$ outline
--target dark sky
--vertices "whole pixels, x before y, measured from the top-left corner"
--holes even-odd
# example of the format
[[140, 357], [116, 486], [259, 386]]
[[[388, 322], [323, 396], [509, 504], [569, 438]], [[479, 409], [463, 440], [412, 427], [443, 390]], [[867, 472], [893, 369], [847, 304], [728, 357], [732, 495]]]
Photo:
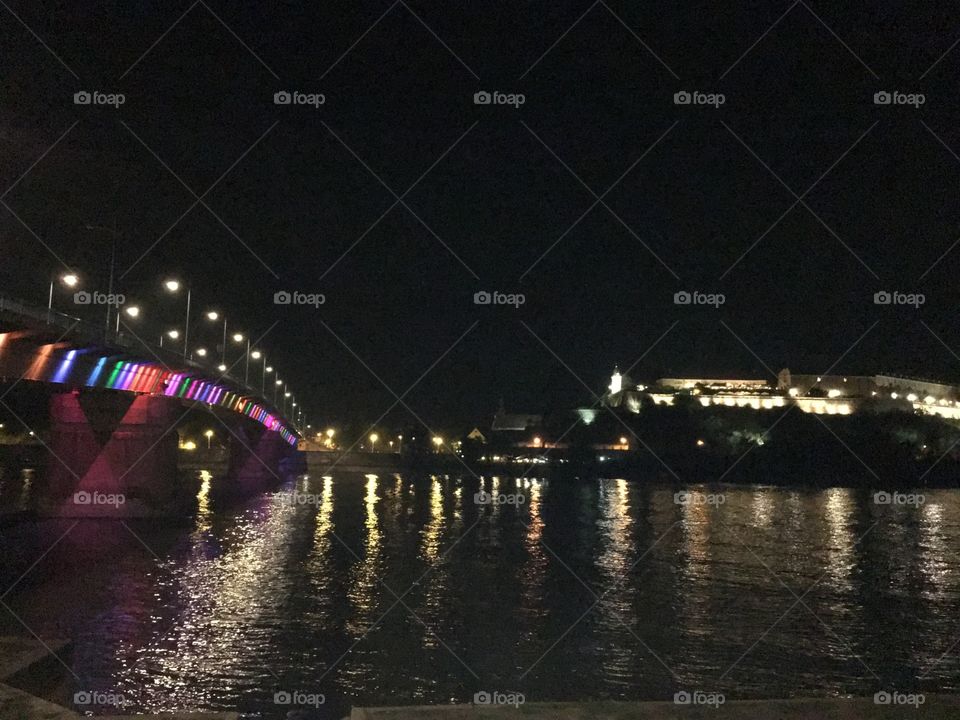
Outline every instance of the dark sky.
[[[59, 259], [83, 272], [86, 287], [105, 289], [110, 239], [84, 226], [117, 224], [123, 237], [118, 253], [120, 289], [147, 308], [137, 330], [152, 338], [174, 323], [181, 306], [157, 291], [170, 273], [192, 282], [196, 310], [215, 307], [255, 338], [272, 327], [261, 344], [317, 422], [378, 418], [399, 396], [436, 363], [403, 401], [435, 427], [488, 419], [502, 395], [510, 408], [533, 412], [591, 401], [583, 382], [600, 391], [614, 363], [627, 367], [665, 334], [632, 373], [637, 379], [685, 373], [765, 375], [764, 365], [801, 371], [894, 372], [960, 381], [960, 330], [955, 321], [960, 247], [936, 262], [960, 236], [958, 87], [960, 16], [949, 4], [884, 2], [841, 8], [825, 3], [706, 3], [550, 2], [456, 3], [30, 2], [10, 0], [0, 13], [0, 183], [7, 188], [42, 157], [0, 204], [3, 292], [42, 303]], [[277, 289], [324, 293], [320, 310], [273, 305]], [[472, 295], [482, 289], [526, 294], [523, 308], [476, 306]], [[127, 99], [121, 109], [74, 105], [75, 91], [122, 92]], [[920, 309], [874, 305], [877, 290], [925, 293]], [[677, 290], [724, 293], [721, 308], [674, 305]], [[722, 107], [677, 106], [672, 97], [680, 90], [725, 94]], [[274, 105], [279, 90], [325, 94], [322, 108]], [[474, 105], [477, 90], [525, 94], [523, 107]], [[924, 93], [923, 107], [874, 105], [874, 92]], [[388, 418], [403, 422], [402, 406]]]

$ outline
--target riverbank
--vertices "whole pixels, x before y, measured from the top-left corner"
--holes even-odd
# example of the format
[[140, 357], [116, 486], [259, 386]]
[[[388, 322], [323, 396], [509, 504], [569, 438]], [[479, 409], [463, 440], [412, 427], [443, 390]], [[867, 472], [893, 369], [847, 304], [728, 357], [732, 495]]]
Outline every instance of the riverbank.
[[897, 705], [877, 705], [872, 697], [731, 701], [718, 707], [683, 705], [665, 702], [528, 703], [515, 707], [511, 705], [496, 706], [474, 705], [367, 708], [354, 708], [348, 720], [479, 720], [522, 717], [531, 720], [704, 720], [754, 720], [758, 718], [769, 720], [900, 720], [906, 716], [935, 720], [960, 718], [960, 696], [946, 695], [927, 695], [920, 707]]

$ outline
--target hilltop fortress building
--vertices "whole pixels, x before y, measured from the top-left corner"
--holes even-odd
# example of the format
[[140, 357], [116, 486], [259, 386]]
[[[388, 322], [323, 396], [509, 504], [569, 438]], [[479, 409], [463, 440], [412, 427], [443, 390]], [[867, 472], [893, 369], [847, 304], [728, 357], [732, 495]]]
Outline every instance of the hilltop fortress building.
[[649, 386], [635, 383], [615, 369], [603, 401], [609, 406], [639, 413], [644, 402], [673, 405], [678, 395], [690, 396], [706, 407], [712, 405], [772, 409], [795, 405], [804, 412], [832, 415], [846, 415], [854, 412], [895, 410], [924, 412], [952, 419], [960, 418], [960, 387], [931, 381], [888, 375], [863, 376], [794, 374], [788, 369], [780, 370], [776, 382], [759, 379], [701, 378], [660, 378]]

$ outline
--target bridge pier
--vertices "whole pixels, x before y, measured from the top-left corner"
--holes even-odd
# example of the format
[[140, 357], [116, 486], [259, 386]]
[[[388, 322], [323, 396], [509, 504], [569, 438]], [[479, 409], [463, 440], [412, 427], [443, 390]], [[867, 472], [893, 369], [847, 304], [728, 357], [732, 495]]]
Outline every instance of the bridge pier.
[[297, 451], [288, 444], [277, 431], [269, 430], [261, 426], [241, 426], [233, 429], [230, 444], [230, 457], [227, 475], [228, 481], [238, 494], [249, 495], [261, 492], [283, 480], [286, 475], [297, 470], [292, 463], [298, 455]]
[[50, 402], [51, 426], [47, 468], [48, 490], [45, 512], [64, 517], [134, 517], [169, 514], [174, 511], [178, 484], [177, 465], [177, 434], [175, 428], [179, 410], [178, 402], [164, 397], [115, 393], [88, 393], [70, 392], [53, 395]]

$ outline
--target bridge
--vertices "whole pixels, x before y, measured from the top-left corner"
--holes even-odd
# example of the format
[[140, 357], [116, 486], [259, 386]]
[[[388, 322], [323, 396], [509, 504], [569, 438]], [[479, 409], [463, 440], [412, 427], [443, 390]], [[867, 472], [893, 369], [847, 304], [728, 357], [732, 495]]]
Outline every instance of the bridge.
[[44, 512], [61, 516], [129, 516], [167, 514], [175, 502], [178, 444], [177, 423], [198, 408], [211, 414], [229, 432], [229, 477], [239, 485], [258, 483], [277, 474], [281, 461], [294, 455], [300, 434], [298, 427], [265, 397], [266, 393], [227, 373], [215, 370], [175, 352], [145, 342], [135, 335], [86, 322], [80, 319], [0, 296], [0, 383], [7, 387], [0, 392], [0, 405], [29, 429], [4, 398], [23, 384], [42, 384], [49, 398], [49, 433], [32, 433], [44, 446], [46, 459]]

